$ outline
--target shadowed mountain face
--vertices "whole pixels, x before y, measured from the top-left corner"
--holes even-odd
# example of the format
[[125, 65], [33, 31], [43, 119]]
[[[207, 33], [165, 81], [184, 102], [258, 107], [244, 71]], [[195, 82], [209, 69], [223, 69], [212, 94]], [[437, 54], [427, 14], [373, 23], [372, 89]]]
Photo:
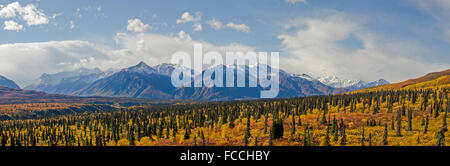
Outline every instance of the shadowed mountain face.
[[0, 86], [12, 88], [14, 88], [18, 89], [19, 87], [15, 82], [6, 78], [2, 76], [0, 76]]
[[[249, 87], [249, 82], [248, 84], [249, 77], [254, 77], [250, 75], [245, 76], [246, 80], [246, 87], [226, 87], [227, 85], [226, 72], [227, 68], [234, 71], [234, 78], [233, 86], [237, 84], [237, 74], [239, 70], [244, 72], [245, 74], [249, 74], [249, 67], [247, 66], [243, 67], [229, 68], [223, 65], [220, 65], [215, 67], [208, 70], [213, 71], [215, 70], [222, 71], [222, 78], [223, 82], [222, 83], [223, 87], [205, 87], [207, 86], [199, 87], [194, 87], [194, 81], [190, 82], [191, 87], [179, 88], [176, 91], [174, 95], [175, 98], [185, 99], [206, 100], [214, 100], [212, 101], [221, 100], [230, 100], [251, 99], [255, 99], [260, 98], [260, 93], [264, 88], [258, 87]], [[216, 77], [215, 73], [211, 75], [211, 79], [215, 79]], [[196, 78], [202, 79], [202, 76], [196, 76]], [[207, 70], [201, 72], [203, 76]]]
[[[256, 99], [260, 98], [261, 91], [268, 89], [260, 87], [248, 88], [241, 88], [237, 87], [231, 88], [224, 87], [220, 88], [216, 87], [211, 88], [205, 87], [199, 88], [180, 88], [176, 90], [175, 96], [176, 98], [185, 99], [210, 100], [229, 100], [252, 99]], [[307, 96], [316, 95], [331, 94], [345, 92], [347, 91], [344, 89], [337, 89], [329, 87], [317, 81], [313, 82], [299, 77], [284, 75], [280, 75], [280, 90], [277, 98], [285, 98]]]
[[[76, 97], [69, 96], [63, 95], [56, 95], [48, 94], [44, 92], [31, 90], [25, 90], [6, 87], [4, 87], [0, 86], [0, 104], [6, 104], [27, 103], [35, 103], [56, 102], [65, 102], [74, 100], [78, 98]], [[77, 99], [81, 99], [75, 101], [79, 101], [82, 99], [80, 98]]]
[[[224, 85], [226, 85], [225, 74], [227, 70], [235, 70], [235, 85], [236, 85], [238, 70], [241, 76], [245, 72], [246, 87], [235, 87], [231, 88], [227, 87], [215, 87], [209, 88], [205, 86], [198, 88], [177, 88], [172, 85], [171, 80], [171, 74], [177, 66], [172, 64], [161, 64], [153, 67], [149, 66], [143, 62], [136, 65], [111, 74], [99, 71], [80, 72], [76, 72], [52, 75], [43, 75], [41, 78], [41, 83], [26, 88], [40, 90], [53, 93], [81, 96], [129, 97], [155, 99], [183, 99], [206, 100], [228, 100], [251, 99], [256, 99], [260, 98], [261, 91], [265, 89], [260, 87], [249, 88], [248, 84], [249, 78], [258, 78], [248, 73], [250, 69], [258, 68], [258, 66], [240, 66], [232, 67], [223, 65], [214, 67], [223, 71]], [[332, 94], [345, 92], [347, 90], [340, 88], [335, 88], [325, 85], [319, 81], [310, 78], [303, 75], [296, 75], [280, 70], [279, 76], [280, 80], [280, 89], [278, 98], [282, 98], [317, 95]], [[53, 78], [57, 81], [47, 81]], [[192, 73], [194, 71], [184, 68]], [[269, 65], [268, 71], [272, 70]], [[205, 73], [206, 70], [201, 73]]]
[[142, 62], [137, 65], [129, 68], [124, 69], [106, 78], [100, 79], [77, 91], [73, 93], [74, 95], [85, 96], [97, 96], [120, 97], [149, 98], [150, 99], [171, 99], [173, 92], [175, 89], [171, 83], [170, 77], [164, 74], [161, 74], [155, 69]]
[[171, 84], [170, 77], [163, 75], [153, 73], [149, 74], [134, 72], [124, 70], [105, 78], [97, 81], [74, 93], [75, 95], [86, 96], [98, 96], [121, 97], [150, 98], [153, 99], [168, 99], [172, 98], [171, 95], [175, 89]]
[[38, 82], [32, 85], [25, 87], [25, 89], [37, 90], [42, 91], [49, 93], [60, 94], [71, 95], [75, 92], [80, 90], [99, 79], [106, 77], [114, 73], [112, 71], [104, 72], [99, 69], [88, 69], [82, 68], [76, 71], [68, 72], [62, 72], [54, 74], [44, 74], [40, 77]]
[[[117, 103], [125, 105], [133, 105], [141, 103], [150, 103], [156, 101], [147, 99], [160, 99], [158, 101], [167, 101], [162, 99], [179, 99], [202, 100], [214, 100], [212, 101], [222, 100], [258, 99], [263, 88], [259, 87], [251, 88], [225, 88], [216, 87], [210, 88], [206, 87], [196, 88], [176, 88], [172, 86], [170, 77], [166, 74], [160, 74], [158, 70], [144, 64], [128, 68], [106, 77], [99, 79], [77, 91], [70, 93], [80, 96], [102, 96], [100, 97], [76, 97], [67, 95], [55, 94], [49, 94], [41, 91], [29, 90], [0, 86], [0, 104], [23, 103], [39, 103], [58, 102], [81, 103], [105, 103], [112, 104]], [[284, 98], [315, 95], [334, 94], [347, 92], [347, 89], [333, 88], [325, 85], [318, 81], [302, 75], [293, 75], [280, 70], [280, 89], [278, 98]], [[450, 70], [439, 72], [431, 73], [419, 78], [413, 79], [398, 83], [383, 85], [361, 90], [358, 91], [370, 91], [413, 88], [429, 88], [450, 87]], [[249, 67], [241, 67], [234, 70], [245, 70], [247, 76]], [[173, 65], [167, 65], [168, 69], [172, 70]], [[222, 66], [222, 70], [226, 71], [227, 66]], [[226, 80], [224, 79], [224, 85]]]
[[[228, 100], [251, 99], [256, 99], [260, 98], [261, 91], [265, 89], [261, 87], [249, 88], [248, 83], [249, 77], [257, 77], [249, 74], [250, 66], [240, 66], [233, 69], [226, 66], [217, 66], [223, 73], [223, 85], [226, 85], [226, 70], [234, 70], [236, 79], [238, 71], [241, 74], [245, 73], [246, 83], [246, 87], [214, 87], [210, 88], [205, 86], [196, 88], [191, 82], [192, 87], [180, 88], [176, 88], [172, 86], [170, 77], [172, 72], [176, 66], [168, 64], [164, 64], [153, 67], [148, 66], [144, 62], [137, 65], [123, 70], [106, 78], [98, 80], [85, 88], [75, 93], [75, 95], [88, 96], [101, 96], [124, 97], [149, 98], [154, 99], [183, 99], [206, 100]], [[329, 87], [317, 81], [311, 81], [307, 79], [280, 71], [280, 92], [278, 96], [280, 98], [294, 97], [315, 95], [328, 94], [343, 92], [344, 90]], [[233, 84], [237, 85], [237, 78]], [[203, 70], [202, 75], [206, 72]], [[271, 70], [269, 66], [269, 71]]]

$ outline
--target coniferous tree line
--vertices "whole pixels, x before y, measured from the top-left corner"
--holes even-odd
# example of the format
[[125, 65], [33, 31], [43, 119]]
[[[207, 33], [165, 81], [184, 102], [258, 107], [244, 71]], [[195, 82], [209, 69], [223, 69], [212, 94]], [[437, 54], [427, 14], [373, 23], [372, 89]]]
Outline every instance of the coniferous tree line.
[[[345, 146], [351, 144], [355, 145], [370, 146], [374, 145], [374, 140], [380, 140], [378, 145], [390, 145], [389, 137], [404, 137], [407, 132], [420, 131], [421, 135], [431, 131], [436, 135], [435, 140], [437, 146], [445, 145], [445, 138], [447, 130], [446, 121], [449, 108], [449, 89], [444, 89], [397, 90], [322, 96], [303, 97], [287, 99], [257, 100], [250, 101], [212, 102], [188, 104], [183, 103], [171, 105], [149, 106], [137, 106], [119, 111], [90, 113], [32, 120], [16, 120], [0, 122], [0, 146], [82, 146], [135, 145], [144, 138], [151, 142], [166, 141], [176, 145], [180, 142], [193, 142], [185, 145], [216, 145], [217, 141], [211, 141], [211, 132], [219, 132], [225, 125], [230, 131], [243, 124], [239, 145], [249, 146], [270, 145], [284, 141], [297, 145], [310, 146], [322, 145], [327, 146], [336, 145]], [[349, 130], [356, 129], [360, 132], [356, 141], [349, 139]], [[439, 130], [429, 131], [430, 119], [442, 126]], [[353, 119], [343, 118], [343, 117], [364, 115], [371, 116], [363, 122], [357, 118]], [[372, 131], [366, 130], [378, 127], [381, 135], [376, 137]], [[417, 118], [422, 119], [421, 128], [414, 127], [414, 122]], [[262, 130], [261, 134], [252, 133], [253, 129]], [[259, 123], [263, 125], [258, 128], [254, 127]], [[234, 139], [225, 135], [225, 139]], [[417, 136], [418, 143], [421, 137]], [[388, 126], [392, 126], [390, 132]]]

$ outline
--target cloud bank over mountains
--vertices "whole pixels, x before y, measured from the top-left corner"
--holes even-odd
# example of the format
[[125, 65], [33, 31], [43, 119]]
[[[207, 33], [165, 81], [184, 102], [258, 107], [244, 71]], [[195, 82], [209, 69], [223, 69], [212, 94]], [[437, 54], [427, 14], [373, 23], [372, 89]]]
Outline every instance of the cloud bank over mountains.
[[[30, 43], [24, 43], [6, 44], [0, 45], [0, 70], [2, 74], [14, 80], [22, 86], [28, 85], [37, 79], [43, 73], [54, 73], [82, 68], [99, 68], [103, 70], [125, 68], [137, 63], [143, 61], [151, 65], [170, 62], [172, 54], [178, 51], [184, 51], [193, 54], [193, 47], [194, 43], [202, 43], [204, 52], [217, 51], [225, 54], [226, 51], [250, 51], [255, 50], [248, 46], [236, 43], [232, 43], [227, 45], [215, 45], [205, 41], [192, 40], [188, 34], [182, 31], [176, 35], [163, 35], [152, 33], [137, 33], [143, 29], [134, 27], [130, 28], [132, 32], [120, 32], [115, 35], [115, 42], [121, 48], [115, 49], [107, 46], [80, 40], [66, 41], [57, 41]], [[136, 21], [131, 20], [127, 27], [136, 25]]]
[[[277, 36], [282, 42], [283, 49], [287, 53], [287, 57], [281, 59], [281, 66], [285, 66], [286, 70], [299, 73], [309, 73], [315, 75], [339, 75], [348, 78], [356, 78], [364, 80], [370, 80], [376, 78], [385, 78], [394, 82], [417, 76], [417, 72], [423, 74], [429, 71], [438, 71], [450, 67], [448, 63], [442, 62], [432, 62], [422, 59], [423, 55], [433, 56], [433, 52], [416, 41], [412, 40], [402, 40], [393, 38], [372, 32], [368, 30], [364, 22], [360, 20], [344, 13], [333, 11], [327, 11], [316, 17], [301, 18], [288, 21], [285, 25], [285, 29], [294, 29], [294, 32], [281, 34]], [[357, 46], [353, 48], [342, 47], [341, 43], [350, 41], [355, 42]]]

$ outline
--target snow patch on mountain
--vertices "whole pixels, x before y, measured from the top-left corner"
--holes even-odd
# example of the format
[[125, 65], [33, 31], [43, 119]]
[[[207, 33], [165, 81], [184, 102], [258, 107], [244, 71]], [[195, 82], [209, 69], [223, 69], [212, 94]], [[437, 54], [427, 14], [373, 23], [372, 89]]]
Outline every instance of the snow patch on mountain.
[[319, 78], [318, 79], [318, 80], [326, 85], [337, 88], [344, 88], [352, 86], [359, 84], [363, 84], [363, 82], [364, 81], [360, 80], [342, 79], [336, 76], [327, 76]]
[[158, 73], [156, 72], [158, 71], [153, 68], [149, 66], [144, 62], [141, 62], [135, 66], [130, 67], [122, 70], [122, 71], [129, 72], [133, 72], [142, 74], [147, 75], [145, 74], [149, 74]]
[[329, 76], [326, 76], [317, 78], [317, 80], [318, 80], [324, 84], [335, 88], [343, 88], [351, 90], [355, 90], [367, 88], [382, 85], [389, 84], [389, 82], [383, 79], [380, 79], [376, 81], [370, 82], [366, 82], [362, 80], [350, 79], [341, 78], [337, 76], [333, 75]]

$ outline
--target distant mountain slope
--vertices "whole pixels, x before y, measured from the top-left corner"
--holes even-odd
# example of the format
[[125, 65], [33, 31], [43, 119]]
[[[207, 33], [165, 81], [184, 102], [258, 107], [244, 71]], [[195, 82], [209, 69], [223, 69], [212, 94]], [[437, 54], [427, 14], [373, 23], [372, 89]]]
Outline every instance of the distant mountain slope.
[[105, 104], [116, 105], [129, 106], [143, 104], [161, 104], [177, 102], [184, 102], [177, 100], [178, 101], [160, 100], [140, 99], [132, 98], [122, 98], [100, 97], [78, 97], [65, 95], [51, 94], [39, 91], [17, 89], [0, 86], [0, 104], [10, 104], [33, 103], [77, 103], [100, 104]]
[[14, 81], [10, 80], [3, 76], [0, 76], [0, 86], [2, 86], [6, 87], [19, 89], [20, 88]]
[[[103, 72], [97, 69], [92, 70], [86, 69], [81, 69], [76, 71], [42, 75], [40, 81], [34, 85], [26, 87], [30, 89], [44, 91], [50, 93], [80, 96], [128, 97], [154, 99], [182, 99], [205, 100], [226, 100], [257, 99], [260, 97], [261, 87], [249, 88], [249, 86], [242, 88], [236, 87], [232, 88], [228, 87], [216, 87], [210, 88], [206, 87], [196, 88], [177, 88], [172, 86], [171, 79], [171, 75], [177, 66], [172, 64], [162, 64], [152, 67], [141, 61], [138, 65], [123, 69], [115, 73], [109, 73]], [[342, 88], [336, 88], [325, 85], [307, 74], [291, 74], [284, 71], [280, 70], [279, 76], [280, 80], [280, 89], [278, 97], [283, 98], [341, 93], [349, 90]], [[240, 75], [246, 78], [247, 86], [249, 78], [259, 78], [250, 74], [249, 69], [258, 69], [257, 65], [241, 65], [235, 67], [236, 74], [238, 70]], [[225, 72], [235, 66], [228, 66], [222, 65], [213, 67], [215, 68], [222, 67], [225, 82]], [[192, 69], [186, 68], [182, 69], [193, 73]], [[267, 66], [269, 71], [271, 66]], [[194, 77], [201, 77], [199, 75]]]
[[335, 88], [344, 88], [350, 90], [355, 90], [367, 88], [382, 85], [389, 84], [389, 82], [383, 79], [380, 79], [376, 81], [371, 82], [367, 82], [360, 80], [343, 79], [336, 76], [325, 76], [317, 79], [318, 80], [324, 84]]
[[433, 80], [423, 82], [415, 84], [409, 85], [403, 88], [409, 89], [414, 88], [421, 88], [438, 87], [450, 87], [450, 75], [446, 75]]
[[421, 77], [414, 79], [410, 79], [406, 81], [394, 84], [390, 84], [390, 85], [386, 87], [390, 87], [401, 88], [415, 84], [422, 83], [430, 81], [435, 80], [441, 77], [450, 75], [450, 69], [447, 70], [439, 72], [436, 72], [430, 73], [422, 77]]
[[446, 87], [450, 87], [450, 69], [443, 71], [430, 73], [422, 77], [420, 77], [415, 79], [411, 79], [399, 83], [395, 83], [386, 85], [378, 86], [361, 90], [362, 91], [366, 91], [387, 90], [405, 89], [416, 88], [431, 88]]
[[280, 70], [280, 97], [284, 98], [293, 97], [305, 96], [334, 94], [346, 92], [347, 90], [343, 88], [336, 88], [329, 86], [328, 86], [317, 80], [313, 79], [309, 76], [305, 74], [299, 75], [294, 74], [290, 74], [282, 70]]
[[26, 119], [30, 119], [56, 116], [61, 115], [75, 114], [87, 112], [101, 112], [118, 110], [137, 105], [159, 105], [189, 102], [193, 101], [169, 100], [152, 100], [148, 99], [126, 98], [95, 97], [78, 97], [63, 95], [48, 94], [43, 92], [38, 91], [17, 89], [0, 86], [0, 121], [9, 120]]
[[177, 66], [173, 64], [162, 63], [164, 64], [160, 64], [153, 67], [157, 72], [157, 73], [171, 77], [172, 72], [176, 69]]
[[137, 65], [132, 67], [121, 70], [121, 71], [110, 76], [96, 81], [83, 88], [78, 91], [74, 92], [73, 94], [81, 96], [97, 96], [120, 97], [149, 98], [150, 99], [170, 99], [173, 97], [171, 95], [175, 89], [171, 83], [170, 77], [162, 74], [158, 74], [157, 70], [153, 68], [142, 62]]
[[12, 104], [0, 105], [0, 121], [11, 120], [18, 120], [33, 119], [54, 117], [56, 116], [74, 114], [81, 114], [87, 112], [106, 112], [118, 110], [124, 108], [122, 107], [114, 106], [106, 104], [87, 104], [73, 103], [69, 104], [65, 103], [29, 103], [25, 104]]
[[71, 95], [75, 92], [81, 89], [97, 80], [108, 76], [112, 74], [112, 71], [104, 72], [99, 69], [91, 69], [81, 68], [81, 69], [69, 72], [62, 72], [54, 74], [42, 74], [38, 82], [32, 85], [25, 87], [24, 89], [44, 91], [48, 93], [60, 94]]
[[384, 85], [389, 84], [391, 83], [383, 79], [380, 79], [377, 81], [370, 82], [365, 84], [365, 87], [359, 88], [359, 89], [372, 87]]
[[[290, 74], [280, 69], [279, 74], [279, 90], [278, 98], [285, 98], [307, 96], [339, 93], [346, 92], [347, 90], [338, 88], [334, 88], [327, 86], [316, 80], [312, 79], [306, 75], [300, 75]], [[260, 98], [261, 91], [266, 89], [259, 87], [254, 87], [252, 88], [248, 87], [248, 82], [246, 82], [246, 88], [234, 87], [216, 87], [210, 88], [206, 87], [196, 88], [193, 87], [189, 88], [181, 88], [177, 89], [175, 94], [175, 98], [187, 99], [208, 100], [233, 100], [252, 99], [256, 99]], [[249, 75], [249, 70], [252, 68], [257, 68], [258, 66], [238, 66], [234, 69], [235, 73], [240, 70], [243, 73], [247, 73], [245, 77], [247, 81], [252, 77], [258, 77]], [[226, 83], [226, 74], [225, 74], [227, 70], [232, 70], [231, 66], [220, 65], [215, 68], [219, 67], [223, 70], [224, 86]], [[259, 66], [259, 67], [268, 67], [268, 71], [272, 70], [270, 66]], [[238, 84], [236, 78], [234, 85]], [[237, 77], [236, 73], [235, 78]]]

